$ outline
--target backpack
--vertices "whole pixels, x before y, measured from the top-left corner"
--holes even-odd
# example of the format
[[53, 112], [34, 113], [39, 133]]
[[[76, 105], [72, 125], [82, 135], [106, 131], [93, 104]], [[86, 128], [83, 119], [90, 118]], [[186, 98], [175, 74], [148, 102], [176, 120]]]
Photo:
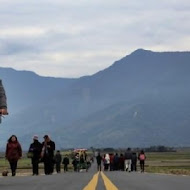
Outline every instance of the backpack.
[[145, 155], [144, 154], [140, 154], [139, 160], [140, 159], [142, 161], [146, 160], [145, 159]]

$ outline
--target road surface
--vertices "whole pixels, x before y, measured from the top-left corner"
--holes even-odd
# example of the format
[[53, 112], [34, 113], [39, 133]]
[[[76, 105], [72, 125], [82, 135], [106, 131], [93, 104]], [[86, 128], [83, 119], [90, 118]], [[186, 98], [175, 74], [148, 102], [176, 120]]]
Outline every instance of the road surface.
[[121, 171], [103, 172], [96, 172], [96, 164], [94, 164], [88, 172], [83, 171], [78, 173], [74, 172], [70, 172], [58, 174], [55, 174], [47, 176], [43, 175], [37, 176], [22, 176], [10, 177], [12, 176], [4, 177], [0, 177], [0, 190], [62, 190], [122, 190], [185, 190], [189, 189], [190, 185], [190, 176], [181, 176], [158, 174], [154, 174], [134, 172], [129, 173]]

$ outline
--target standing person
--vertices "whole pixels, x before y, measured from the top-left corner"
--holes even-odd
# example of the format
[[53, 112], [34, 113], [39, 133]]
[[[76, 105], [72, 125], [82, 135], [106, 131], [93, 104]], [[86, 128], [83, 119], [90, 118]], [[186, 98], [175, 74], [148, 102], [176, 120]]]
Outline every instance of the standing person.
[[58, 173], [62, 172], [61, 171], [61, 165], [62, 157], [59, 150], [57, 150], [55, 157], [56, 171]]
[[131, 162], [132, 156], [131, 148], [128, 148], [125, 154], [125, 170], [129, 172], [131, 172], [131, 166], [132, 160]]
[[97, 164], [97, 170], [100, 171], [101, 171], [101, 169], [102, 157], [99, 152], [97, 158], [96, 156]]
[[38, 140], [38, 136], [36, 135], [34, 135], [33, 139], [33, 143], [30, 145], [28, 153], [28, 157], [30, 157], [32, 162], [33, 175], [39, 175], [39, 162], [41, 154], [42, 149], [42, 145]]
[[2, 82], [2, 80], [0, 80], [0, 116], [3, 115], [7, 115], [8, 114], [7, 107], [7, 100], [6, 95]]
[[48, 135], [45, 135], [44, 138], [44, 142], [42, 144], [42, 148], [43, 146], [41, 156], [44, 163], [44, 169], [45, 175], [51, 175], [53, 173], [54, 167], [54, 158], [55, 144], [50, 138]]
[[141, 173], [142, 172], [144, 172], [144, 168], [145, 162], [146, 157], [144, 152], [142, 149], [138, 157], [138, 158], [140, 162]]
[[137, 171], [137, 156], [136, 152], [133, 152], [132, 155], [132, 169], [131, 167], [132, 171]]
[[109, 154], [106, 154], [104, 160], [105, 164], [104, 162], [105, 167], [104, 170], [107, 171], [108, 171], [110, 164], [110, 158]]
[[69, 159], [67, 153], [63, 159], [63, 162], [62, 162], [64, 166], [64, 172], [67, 172], [68, 171]]
[[112, 153], [109, 154], [110, 158], [110, 171], [113, 171], [114, 169], [114, 154]]
[[119, 170], [119, 157], [117, 152], [114, 156], [114, 161], [113, 159], [114, 165], [114, 169], [115, 171]]
[[22, 149], [20, 143], [18, 141], [16, 136], [14, 135], [12, 135], [8, 140], [8, 142], [6, 148], [6, 158], [9, 162], [12, 173], [12, 176], [15, 176], [16, 174], [17, 164], [18, 160], [22, 157]]
[[125, 159], [122, 153], [121, 152], [119, 159], [119, 169], [122, 171], [124, 171], [124, 165]]

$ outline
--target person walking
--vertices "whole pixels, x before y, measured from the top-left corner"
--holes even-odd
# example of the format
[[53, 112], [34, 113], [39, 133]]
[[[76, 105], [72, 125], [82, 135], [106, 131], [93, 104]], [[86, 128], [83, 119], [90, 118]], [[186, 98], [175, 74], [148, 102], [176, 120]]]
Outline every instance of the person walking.
[[[0, 78], [0, 116], [4, 115], [8, 115], [7, 106], [7, 99], [4, 87], [2, 83], [2, 81]], [[0, 118], [1, 120], [1, 116]]]
[[106, 154], [104, 160], [104, 171], [108, 171], [110, 164], [110, 158], [109, 154]]
[[124, 165], [125, 159], [123, 154], [121, 152], [119, 159], [119, 170], [124, 171]]
[[64, 158], [63, 157], [63, 162], [62, 162], [64, 166], [64, 172], [67, 172], [68, 171], [69, 159], [68, 155], [66, 154]]
[[12, 176], [15, 176], [16, 174], [17, 164], [18, 160], [22, 157], [22, 149], [20, 143], [18, 141], [16, 136], [14, 135], [12, 135], [8, 140], [6, 148], [6, 158], [9, 162], [12, 174]]
[[59, 150], [57, 150], [55, 157], [55, 158], [56, 172], [59, 173], [61, 172], [61, 165], [62, 157]]
[[97, 164], [97, 170], [100, 171], [101, 171], [102, 157], [99, 152], [97, 158], [96, 156]]
[[45, 175], [51, 175], [53, 173], [54, 167], [54, 158], [55, 144], [50, 138], [48, 135], [45, 135], [44, 138], [44, 142], [42, 144], [42, 152], [41, 154], [42, 160], [44, 163], [44, 171]]
[[131, 166], [132, 160], [131, 162], [132, 156], [131, 148], [128, 148], [125, 154], [125, 170], [129, 172], [131, 172]]
[[131, 166], [132, 164], [131, 170], [133, 171], [137, 171], [137, 156], [136, 152], [133, 152], [132, 155], [132, 162]]
[[38, 136], [36, 135], [34, 135], [33, 139], [33, 143], [31, 143], [29, 149], [28, 154], [28, 158], [31, 158], [32, 166], [33, 175], [39, 175], [39, 163], [42, 149], [42, 145], [38, 140]]
[[138, 158], [140, 162], [140, 166], [141, 172], [144, 172], [144, 169], [146, 157], [144, 152], [142, 149], [138, 157]]

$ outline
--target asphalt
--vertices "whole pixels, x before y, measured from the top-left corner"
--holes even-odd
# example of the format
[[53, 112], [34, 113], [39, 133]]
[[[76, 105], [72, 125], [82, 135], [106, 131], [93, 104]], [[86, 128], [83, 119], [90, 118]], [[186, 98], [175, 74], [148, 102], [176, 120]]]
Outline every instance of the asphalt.
[[[92, 179], [95, 174], [97, 173], [96, 168], [96, 164], [94, 164], [91, 169], [87, 172], [83, 171], [78, 173], [74, 172], [70, 172], [58, 174], [54, 174], [49, 176], [42, 175], [38, 176], [20, 176], [10, 177], [12, 176], [4, 177], [0, 177], [0, 190], [62, 190], [83, 190]], [[116, 186], [118, 190], [185, 190], [189, 189], [190, 185], [190, 176], [178, 176], [172, 175], [156, 174], [133, 172], [129, 173], [120, 171], [115, 171], [111, 172], [109, 171], [104, 173], [111, 182]], [[104, 181], [99, 173], [99, 175], [96, 190], [112, 190], [112, 188], [106, 189]], [[87, 190], [93, 190], [90, 188]]]

